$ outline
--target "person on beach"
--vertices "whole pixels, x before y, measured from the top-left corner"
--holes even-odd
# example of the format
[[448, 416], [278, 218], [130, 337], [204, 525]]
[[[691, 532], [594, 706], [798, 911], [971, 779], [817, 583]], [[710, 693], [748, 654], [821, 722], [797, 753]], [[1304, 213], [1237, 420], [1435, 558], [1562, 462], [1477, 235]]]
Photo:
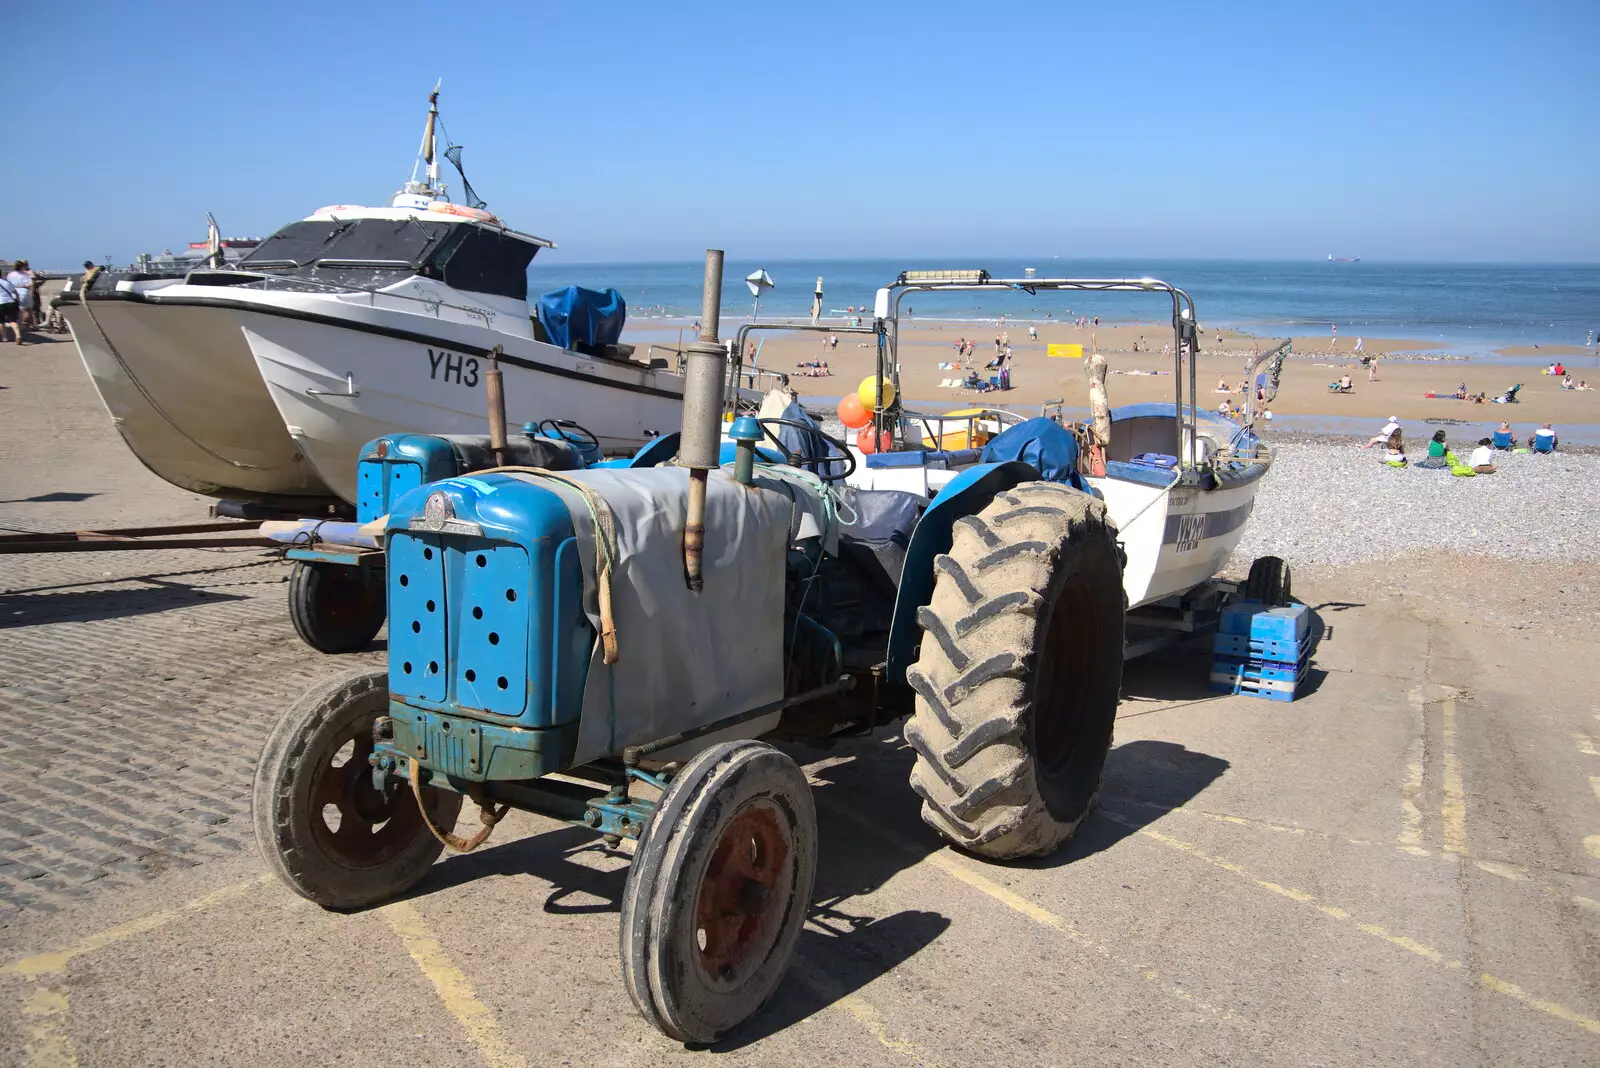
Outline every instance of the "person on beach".
[[33, 279], [26, 260], [18, 260], [5, 277], [9, 292], [0, 296], [0, 301], [8, 300], [16, 304], [15, 323], [17, 334], [17, 342], [20, 346], [25, 343], [25, 335], [31, 325], [33, 302]]
[[1429, 443], [1427, 456], [1419, 460], [1415, 466], [1419, 469], [1447, 469], [1451, 467], [1449, 459], [1449, 452], [1446, 442], [1447, 434], [1442, 429], [1435, 432]]
[[1468, 396], [1468, 392], [1466, 384], [1464, 382], [1459, 384], [1457, 389], [1454, 394], [1456, 399], [1465, 400]]
[[1559, 440], [1550, 423], [1546, 423], [1528, 439], [1528, 446], [1538, 452], [1551, 452], [1558, 446]]
[[1373, 355], [1368, 363], [1369, 378], [1369, 382], [1373, 382], [1378, 381], [1377, 375], [1379, 360], [1378, 355]]
[[1379, 458], [1382, 462], [1392, 467], [1403, 468], [1407, 466], [1408, 462], [1404, 453], [1402, 431], [1397, 427], [1388, 439], [1385, 453]]
[[1337, 386], [1339, 392], [1344, 393], [1348, 393], [1353, 392], [1353, 383], [1350, 375], [1345, 372], [1338, 381]]
[[1390, 440], [1400, 431], [1400, 423], [1398, 417], [1392, 415], [1383, 428], [1362, 447], [1370, 448]]
[[1012, 353], [1009, 344], [1005, 349], [999, 368], [1000, 389], [1008, 392], [1011, 388], [1011, 367]]
[[1353, 351], [1354, 353], [1359, 354], [1363, 352], [1364, 344], [1364, 338], [1358, 336], [1355, 343]]
[[1565, 375], [1561, 384], [1561, 388], [1567, 390], [1573, 390], [1575, 387], [1571, 374]]
[[1490, 438], [1481, 438], [1469, 458], [1469, 464], [1476, 474], [1490, 474], [1496, 472], [1492, 446]]
[[1220, 378], [1216, 387], [1215, 392], [1220, 393], [1232, 393], [1224, 376]]
[[1031, 341], [1036, 341], [1039, 336], [1035, 325], [1030, 324], [1028, 328], [1029, 336]]

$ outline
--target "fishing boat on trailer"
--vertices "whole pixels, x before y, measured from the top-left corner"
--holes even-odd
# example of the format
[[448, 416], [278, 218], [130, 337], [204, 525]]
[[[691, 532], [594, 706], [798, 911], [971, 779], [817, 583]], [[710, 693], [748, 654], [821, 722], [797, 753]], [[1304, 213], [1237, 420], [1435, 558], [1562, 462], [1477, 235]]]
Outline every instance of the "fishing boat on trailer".
[[232, 316], [224, 311], [158, 305], [146, 299], [155, 293], [181, 284], [198, 265], [236, 262], [259, 244], [255, 239], [225, 239], [208, 215], [209, 241], [190, 245], [190, 256], [140, 257], [140, 262], [125, 270], [92, 269], [83, 278], [70, 280], [53, 304], [66, 321], [88, 375], [117, 430], [136, 457], [157, 476], [181, 488], [206, 495], [313, 511], [335, 498], [287, 433]]
[[[957, 290], [1066, 290], [1160, 294], [1172, 300], [1175, 401], [1106, 407], [1103, 420], [1092, 419], [1082, 429], [1093, 456], [1079, 471], [1075, 443], [1057, 454], [1074, 458], [1051, 478], [1076, 476], [1104, 500], [1126, 556], [1124, 587], [1130, 611], [1160, 604], [1204, 589], [1222, 571], [1242, 537], [1263, 476], [1273, 464], [1273, 450], [1253, 432], [1258, 399], [1250, 396], [1241, 423], [1197, 407], [1198, 328], [1193, 302], [1184, 291], [1156, 279], [996, 279], [981, 271], [904, 272], [896, 283], [879, 292], [875, 313], [883, 335], [879, 371], [899, 394], [898, 305], [904, 294]], [[880, 412], [878, 431], [901, 445], [897, 450], [856, 454], [857, 469], [848, 481], [858, 488], [904, 490], [930, 497], [985, 458], [985, 447], [1005, 434], [1034, 441], [1030, 462], [1049, 469], [1051, 441], [1065, 442], [1068, 429], [1056, 401], [1035, 421], [997, 407], [971, 408], [938, 414]], [[1253, 358], [1245, 381], [1255, 381], [1257, 368], [1265, 367], [1263, 395], [1268, 402], [1276, 394], [1287, 342]], [[1100, 397], [1104, 398], [1104, 361], [1098, 364]]]
[[[438, 154], [461, 166], [454, 150], [436, 154], [437, 88], [431, 97], [417, 169], [388, 207], [329, 206], [277, 231], [235, 266], [193, 270], [180, 282], [127, 293], [126, 300], [152, 309], [169, 323], [167, 363], [194, 366], [213, 389], [223, 377], [272, 411], [271, 433], [258, 433], [260, 404], [231, 410], [211, 397], [214, 420], [240, 420], [232, 436], [284, 444], [313, 483], [352, 503], [356, 496], [357, 456], [362, 443], [392, 432], [483, 434], [487, 430], [486, 375], [493, 355], [502, 370], [507, 412], [514, 421], [573, 420], [592, 430], [603, 450], [627, 450], [679, 424], [683, 379], [662, 361], [640, 362], [615, 337], [621, 326], [621, 303], [604, 316], [579, 292], [568, 322], [549, 330], [532, 314], [525, 271], [536, 254], [554, 243], [510, 228], [482, 206], [462, 177], [467, 204], [452, 203], [439, 176]], [[191, 435], [217, 452], [215, 427]]]

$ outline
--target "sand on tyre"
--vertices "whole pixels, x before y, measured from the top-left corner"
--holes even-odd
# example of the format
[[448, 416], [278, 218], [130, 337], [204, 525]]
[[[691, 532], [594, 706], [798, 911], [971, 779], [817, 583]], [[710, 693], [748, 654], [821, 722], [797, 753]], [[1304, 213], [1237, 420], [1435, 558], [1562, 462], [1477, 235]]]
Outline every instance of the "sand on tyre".
[[[414, 886], [438, 857], [444, 846], [424, 825], [417, 803], [405, 782], [392, 779], [383, 791], [375, 787], [368, 758], [374, 750], [373, 728], [378, 717], [388, 713], [387, 673], [381, 669], [347, 672], [309, 689], [280, 719], [266, 741], [257, 768], [252, 796], [252, 820], [259, 848], [271, 869], [298, 894], [328, 908], [360, 908], [385, 901]], [[459, 794], [425, 787], [423, 793], [433, 825], [447, 831], [454, 827], [463, 800]]]
[[1000, 494], [978, 514], [956, 521], [951, 552], [935, 559], [936, 582], [931, 602], [917, 613], [923, 633], [918, 660], [907, 672], [917, 700], [904, 734], [917, 756], [910, 783], [923, 800], [922, 818], [951, 842], [974, 853], [998, 859], [1047, 854], [1069, 839], [1097, 795], [1113, 729], [1123, 661], [1123, 593], [1116, 530], [1100, 500], [1064, 485], [1034, 481]]
[[776, 990], [792, 958], [809, 905], [815, 875], [817, 842], [815, 813], [806, 776], [789, 756], [764, 743], [746, 740], [713, 745], [700, 753], [677, 773], [641, 837], [628, 876], [621, 912], [620, 952], [624, 982], [637, 1009], [663, 1033], [682, 1042], [710, 1043], [759, 1010]]
[[302, 640], [318, 651], [335, 654], [359, 651], [367, 646], [384, 624], [386, 615], [385, 578], [383, 570], [296, 560], [291, 576], [288, 595], [291, 622]]

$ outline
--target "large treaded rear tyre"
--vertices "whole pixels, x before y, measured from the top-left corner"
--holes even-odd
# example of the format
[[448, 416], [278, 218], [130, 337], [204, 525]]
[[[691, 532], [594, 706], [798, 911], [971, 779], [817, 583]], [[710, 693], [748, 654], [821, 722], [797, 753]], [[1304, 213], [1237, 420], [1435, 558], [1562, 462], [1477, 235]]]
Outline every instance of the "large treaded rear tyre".
[[1240, 594], [1246, 599], [1256, 600], [1269, 607], [1280, 607], [1288, 605], [1292, 599], [1291, 572], [1289, 565], [1283, 560], [1275, 556], [1263, 556], [1253, 561], [1245, 583]]
[[339, 654], [362, 650], [372, 641], [386, 619], [385, 574], [383, 570], [296, 560], [291, 576], [288, 594], [290, 619], [297, 633], [309, 646], [324, 653]]
[[918, 660], [907, 672], [917, 700], [904, 735], [917, 754], [910, 784], [923, 799], [922, 818], [960, 848], [996, 859], [1047, 854], [1069, 839], [1097, 795], [1112, 736], [1121, 677], [1124, 628], [1122, 566], [1114, 529], [1100, 500], [1062, 485], [1035, 481], [998, 495], [984, 511], [956, 522], [951, 552], [935, 559], [936, 583], [931, 602], [917, 613], [924, 633]]

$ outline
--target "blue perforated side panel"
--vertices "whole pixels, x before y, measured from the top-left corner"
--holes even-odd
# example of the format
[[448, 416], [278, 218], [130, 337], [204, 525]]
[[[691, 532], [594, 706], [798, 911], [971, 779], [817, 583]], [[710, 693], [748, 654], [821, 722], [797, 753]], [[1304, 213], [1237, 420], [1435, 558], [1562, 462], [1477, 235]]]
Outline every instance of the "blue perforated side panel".
[[446, 542], [446, 571], [451, 621], [455, 636], [451, 668], [455, 702], [461, 707], [520, 717], [527, 702], [530, 671], [549, 667], [543, 655], [530, 664], [528, 644], [530, 617], [546, 615], [533, 600], [528, 555], [520, 546], [494, 543], [486, 539], [453, 537]]
[[439, 536], [397, 531], [389, 538], [388, 553], [389, 673], [391, 693], [434, 701], [445, 699], [447, 628], [444, 555]]
[[359, 523], [366, 523], [386, 514], [384, 490], [384, 461], [374, 458], [363, 458], [358, 465], [357, 508], [357, 518]]

